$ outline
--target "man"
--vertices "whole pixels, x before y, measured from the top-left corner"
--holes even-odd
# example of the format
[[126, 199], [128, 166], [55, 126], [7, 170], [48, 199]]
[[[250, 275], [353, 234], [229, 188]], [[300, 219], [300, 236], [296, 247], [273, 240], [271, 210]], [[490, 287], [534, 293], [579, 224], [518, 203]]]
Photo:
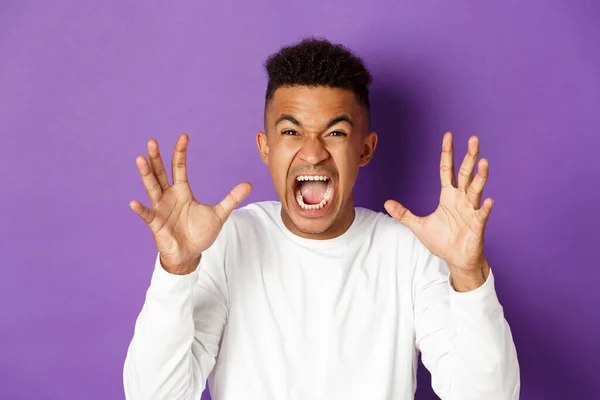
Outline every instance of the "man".
[[150, 226], [158, 251], [154, 272], [124, 365], [124, 386], [127, 399], [199, 399], [207, 378], [214, 400], [355, 399], [412, 399], [415, 391], [418, 351], [432, 375], [432, 386], [441, 399], [518, 399], [520, 386], [519, 369], [513, 339], [494, 289], [494, 277], [483, 251], [484, 229], [492, 208], [492, 199], [480, 200], [489, 173], [486, 159], [478, 160], [478, 138], [472, 137], [456, 180], [451, 132], [442, 138], [440, 204], [433, 214], [419, 218], [395, 201], [386, 201], [385, 208], [392, 217], [353, 205], [353, 189], [359, 168], [368, 164], [377, 145], [377, 134], [370, 131], [368, 87], [372, 78], [360, 59], [340, 45], [310, 38], [272, 55], [266, 63], [269, 80], [266, 96], [264, 132], [258, 132], [256, 140], [261, 159], [267, 164], [280, 201], [254, 203], [233, 211], [252, 189], [248, 183], [238, 184], [218, 206], [198, 204], [188, 186], [186, 164], [188, 136], [180, 135], [172, 161], [172, 185], [168, 180], [156, 141], [148, 142], [149, 163], [142, 155], [136, 161], [151, 202], [151, 209], [134, 200], [129, 206]]

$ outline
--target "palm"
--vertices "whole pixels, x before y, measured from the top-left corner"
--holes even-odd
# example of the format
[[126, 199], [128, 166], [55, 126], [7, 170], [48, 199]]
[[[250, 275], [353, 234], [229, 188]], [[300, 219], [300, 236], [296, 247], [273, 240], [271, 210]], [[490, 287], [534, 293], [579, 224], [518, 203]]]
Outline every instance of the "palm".
[[465, 195], [455, 188], [451, 187], [442, 188], [440, 203], [434, 213], [422, 219], [418, 236], [425, 246], [435, 255], [445, 260], [451, 265], [458, 265], [462, 263], [465, 270], [470, 265], [476, 265], [480, 262], [479, 258], [483, 247], [483, 226], [476, 216], [476, 210], [468, 201]]
[[168, 260], [176, 265], [183, 263], [186, 259], [190, 259], [192, 254], [199, 254], [212, 245], [222, 227], [222, 223], [212, 207], [198, 203], [193, 197], [188, 184], [175, 184], [165, 191], [161, 199], [152, 210], [154, 221], [150, 226], [153, 233], [157, 248], [164, 260]]
[[144, 159], [138, 157], [138, 166], [152, 204], [151, 208], [145, 207], [138, 202], [132, 202], [131, 206], [147, 223], [151, 230], [163, 264], [171, 266], [176, 269], [180, 266], [189, 266], [199, 259], [200, 255], [214, 243], [224, 223], [231, 212], [248, 194], [251, 188], [249, 184], [245, 183], [236, 186], [221, 203], [215, 206], [204, 205], [195, 200], [187, 179], [186, 160], [187, 135], [182, 135], [177, 143], [173, 159], [173, 185], [169, 184], [159, 152], [157, 143], [149, 142], [149, 152], [150, 164]]
[[450, 265], [466, 271], [474, 270], [481, 265], [483, 258], [484, 230], [491, 208], [492, 200], [486, 200], [480, 208], [482, 192], [487, 180], [488, 172], [487, 160], [481, 159], [477, 176], [473, 177], [478, 154], [478, 142], [476, 138], [469, 142], [469, 151], [464, 160], [459, 173], [457, 186], [454, 172], [451, 136], [447, 135], [444, 139], [440, 171], [442, 186], [439, 205], [433, 213], [424, 217], [415, 216], [400, 204], [392, 200], [386, 201], [386, 208], [394, 218], [408, 226], [430, 252], [443, 259]]

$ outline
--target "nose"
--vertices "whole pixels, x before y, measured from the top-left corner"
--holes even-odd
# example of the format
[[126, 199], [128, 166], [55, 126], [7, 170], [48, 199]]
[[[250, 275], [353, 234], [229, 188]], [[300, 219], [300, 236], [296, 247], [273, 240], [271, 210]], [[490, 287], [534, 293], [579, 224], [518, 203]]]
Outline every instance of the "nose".
[[303, 143], [301, 148], [299, 152], [299, 158], [303, 161], [312, 165], [316, 165], [330, 157], [329, 156], [329, 153], [326, 149], [320, 138], [306, 138]]

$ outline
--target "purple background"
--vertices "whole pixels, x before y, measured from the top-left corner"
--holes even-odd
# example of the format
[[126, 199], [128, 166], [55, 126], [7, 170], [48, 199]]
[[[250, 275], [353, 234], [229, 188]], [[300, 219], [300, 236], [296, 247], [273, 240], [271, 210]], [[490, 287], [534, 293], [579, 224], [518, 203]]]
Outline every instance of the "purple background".
[[[600, 36], [600, 3], [593, 1], [396, 1], [200, 2], [64, 1], [4, 1], [0, 3], [0, 248], [2, 273], [0, 277], [0, 399], [120, 399], [122, 395], [122, 364], [149, 281], [156, 253], [150, 232], [127, 205], [132, 198], [148, 203], [134, 160], [146, 151], [146, 139], [157, 138], [168, 158], [180, 131], [190, 134], [189, 162], [190, 182], [199, 201], [215, 203], [236, 183], [246, 179], [255, 185], [248, 201], [276, 199], [269, 176], [255, 149], [255, 133], [262, 128], [263, 98], [267, 80], [261, 64], [270, 53], [307, 35], [319, 35], [343, 43], [362, 56], [376, 78], [372, 92], [373, 123], [381, 138], [373, 164], [362, 170], [357, 186], [357, 204], [380, 210], [386, 198], [398, 199], [420, 215], [434, 210], [439, 190], [438, 166], [441, 137], [446, 130], [454, 131], [461, 161], [469, 135], [480, 135], [482, 155], [490, 159], [491, 177], [485, 193], [496, 201], [487, 232], [486, 251], [497, 276], [497, 290], [511, 326], [520, 358], [523, 399], [598, 399], [600, 346], [599, 184]], [[428, 374], [421, 368], [417, 399], [433, 399]]]

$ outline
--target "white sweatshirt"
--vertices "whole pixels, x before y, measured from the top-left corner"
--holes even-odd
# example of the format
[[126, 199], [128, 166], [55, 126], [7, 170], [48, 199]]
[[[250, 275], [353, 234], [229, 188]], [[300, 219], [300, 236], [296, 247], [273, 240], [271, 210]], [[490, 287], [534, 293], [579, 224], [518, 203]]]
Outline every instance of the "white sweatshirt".
[[433, 390], [443, 399], [519, 399], [520, 373], [511, 333], [496, 295], [492, 273], [481, 287], [466, 293], [455, 292], [450, 282], [447, 263], [429, 252], [408, 228], [384, 214], [357, 207], [352, 226], [341, 236], [327, 240], [304, 239], [293, 234], [282, 224], [280, 202], [260, 202], [233, 211], [216, 241], [203, 255], [197, 269], [189, 275], [171, 275], [163, 269], [157, 256], [152, 278], [124, 364], [124, 387], [127, 400], [167, 399], [199, 399], [207, 380], [213, 400], [404, 400], [413, 399], [416, 388], [417, 355], [420, 350], [424, 364], [431, 373]]

